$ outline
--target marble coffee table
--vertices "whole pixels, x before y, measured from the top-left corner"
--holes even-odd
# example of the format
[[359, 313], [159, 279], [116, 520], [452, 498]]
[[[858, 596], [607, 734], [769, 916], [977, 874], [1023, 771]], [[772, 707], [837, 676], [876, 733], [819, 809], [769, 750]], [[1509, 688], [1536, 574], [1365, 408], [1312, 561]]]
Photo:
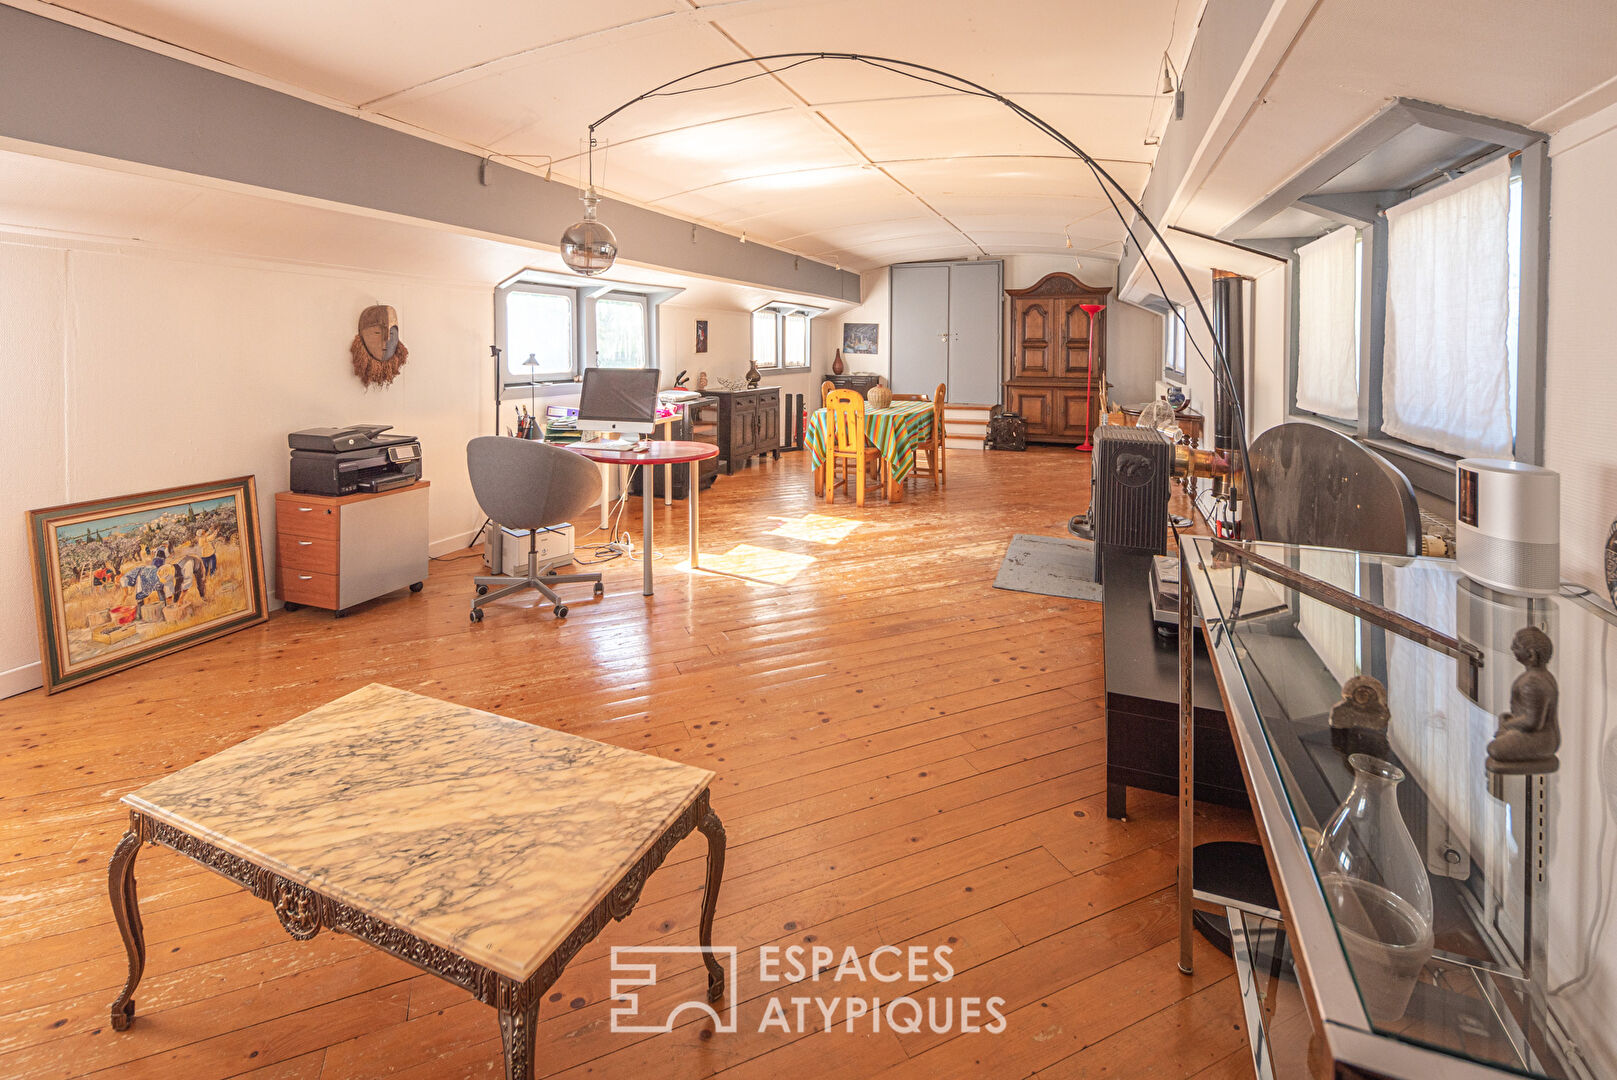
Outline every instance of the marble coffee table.
[[[460, 986], [497, 1010], [509, 1079], [533, 1076], [537, 1011], [543, 994], [582, 947], [633, 909], [646, 880], [681, 839], [698, 829], [708, 840], [707, 876], [698, 940], [709, 947], [725, 852], [725, 831], [708, 803], [711, 772], [373, 683], [125, 796], [131, 824], [109, 863], [109, 886], [114, 913], [128, 953], [129, 979], [110, 1009], [115, 1030], [131, 1025], [146, 954], [133, 870], [141, 843], [162, 844], [239, 883], [270, 904], [286, 931], [303, 941], [325, 928], [351, 935]], [[710, 1001], [724, 992], [724, 971], [707, 950]]]

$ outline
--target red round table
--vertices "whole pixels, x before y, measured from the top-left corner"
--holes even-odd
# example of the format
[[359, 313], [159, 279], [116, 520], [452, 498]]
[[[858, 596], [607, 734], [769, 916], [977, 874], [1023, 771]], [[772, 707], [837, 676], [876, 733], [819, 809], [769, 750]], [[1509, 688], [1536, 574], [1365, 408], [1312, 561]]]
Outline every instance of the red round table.
[[[599, 464], [656, 466], [689, 463], [688, 507], [690, 564], [693, 569], [699, 568], [699, 515], [700, 461], [718, 456], [719, 450], [716, 445], [701, 442], [661, 440], [650, 442], [649, 449], [641, 451], [611, 449], [580, 443], [569, 445], [567, 449]], [[654, 475], [648, 468], [642, 484], [643, 528], [643, 595], [653, 595], [652, 566], [653, 557]], [[668, 488], [672, 493], [672, 472], [670, 468]]]

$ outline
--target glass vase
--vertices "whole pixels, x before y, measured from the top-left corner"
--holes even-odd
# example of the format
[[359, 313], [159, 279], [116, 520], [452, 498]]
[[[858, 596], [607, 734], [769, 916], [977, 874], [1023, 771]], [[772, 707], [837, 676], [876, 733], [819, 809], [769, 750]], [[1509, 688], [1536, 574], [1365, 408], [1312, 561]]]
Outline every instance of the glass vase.
[[1433, 945], [1433, 904], [1427, 871], [1399, 809], [1395, 791], [1405, 775], [1396, 766], [1367, 754], [1353, 754], [1348, 760], [1354, 771], [1354, 783], [1347, 797], [1325, 824], [1314, 854], [1315, 866], [1367, 1012], [1375, 1025], [1391, 1024], [1403, 1017], [1419, 975], [1431, 956]]

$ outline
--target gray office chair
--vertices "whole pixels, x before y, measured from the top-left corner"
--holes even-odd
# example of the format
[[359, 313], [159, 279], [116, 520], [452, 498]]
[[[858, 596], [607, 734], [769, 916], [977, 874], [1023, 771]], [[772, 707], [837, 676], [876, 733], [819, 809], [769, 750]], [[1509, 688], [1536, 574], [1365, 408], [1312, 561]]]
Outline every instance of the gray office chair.
[[[555, 575], [553, 562], [538, 566], [537, 531], [576, 519], [601, 496], [602, 484], [596, 466], [575, 454], [554, 445], [508, 437], [486, 436], [472, 439], [467, 448], [469, 474], [476, 500], [495, 526], [530, 532], [527, 576], [475, 576], [478, 596], [473, 600], [469, 618], [475, 623], [483, 620], [482, 606], [527, 588], [536, 589], [552, 602], [556, 618], [565, 618], [569, 609], [550, 585], [592, 581], [596, 597], [604, 593], [601, 573]], [[505, 586], [490, 593], [490, 586]]]

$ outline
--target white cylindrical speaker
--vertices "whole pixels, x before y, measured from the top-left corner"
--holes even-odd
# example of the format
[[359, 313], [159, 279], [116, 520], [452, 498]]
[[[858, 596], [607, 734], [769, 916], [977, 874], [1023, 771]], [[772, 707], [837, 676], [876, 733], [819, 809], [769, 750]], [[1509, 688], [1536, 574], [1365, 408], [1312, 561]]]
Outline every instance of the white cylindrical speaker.
[[1559, 587], [1559, 475], [1552, 470], [1508, 460], [1465, 459], [1458, 462], [1456, 500], [1456, 558], [1462, 572], [1477, 581], [1507, 591], [1539, 595], [1556, 593]]

